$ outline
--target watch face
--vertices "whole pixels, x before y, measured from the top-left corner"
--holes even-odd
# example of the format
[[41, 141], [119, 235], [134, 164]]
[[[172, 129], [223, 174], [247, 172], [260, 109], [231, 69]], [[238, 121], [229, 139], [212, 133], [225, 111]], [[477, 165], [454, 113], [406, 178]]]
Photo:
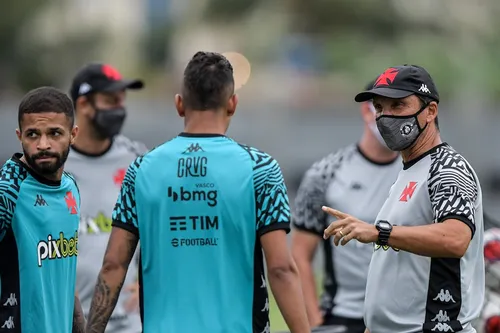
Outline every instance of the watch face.
[[391, 229], [391, 225], [388, 222], [384, 221], [378, 221], [377, 225], [378, 225], [379, 228], [385, 230], [389, 230]]

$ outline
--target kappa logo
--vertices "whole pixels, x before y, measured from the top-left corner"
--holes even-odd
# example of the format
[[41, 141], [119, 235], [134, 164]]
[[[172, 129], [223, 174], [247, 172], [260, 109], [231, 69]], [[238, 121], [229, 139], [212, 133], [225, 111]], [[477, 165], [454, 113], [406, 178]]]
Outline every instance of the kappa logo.
[[18, 304], [17, 299], [15, 293], [11, 293], [9, 297], [3, 305], [4, 306], [17, 306]]
[[440, 310], [438, 314], [436, 314], [436, 316], [431, 321], [445, 322], [449, 322], [451, 320], [446, 311]]
[[269, 300], [267, 297], [264, 305], [264, 306], [261, 310], [261, 312], [269, 312]]
[[389, 68], [383, 72], [377, 79], [374, 85], [374, 87], [376, 87], [386, 85], [391, 85], [395, 79], [399, 71], [397, 68]]
[[192, 144], [182, 153], [185, 154], [195, 152], [202, 151], [200, 152], [204, 152], [203, 148], [198, 144], [200, 143], [194, 143], [196, 144]]
[[432, 92], [428, 89], [427, 85], [423, 84], [422, 84], [418, 91], [421, 92], [430, 94]]
[[262, 283], [260, 287], [262, 289], [263, 289], [267, 288], [267, 284], [264, 276], [262, 274], [261, 277]]
[[266, 324], [265, 328], [264, 329], [261, 333], [268, 333], [272, 332], [270, 331], [270, 327], [269, 320]]
[[8, 329], [10, 330], [15, 328], [14, 321], [14, 317], [12, 316], [10, 316], [4, 323], [1, 327], [2, 328]]
[[46, 201], [43, 197], [42, 195], [38, 194], [37, 193], [36, 200], [34, 206], [48, 206], [47, 202]]
[[448, 290], [441, 289], [437, 296], [433, 299], [435, 301], [439, 300], [439, 301], [444, 303], [448, 303], [451, 301], [452, 303], [456, 303], [456, 302], [453, 297]]
[[433, 329], [431, 329], [432, 331], [443, 332], [454, 332], [454, 331], [447, 323], [443, 323], [439, 322], [438, 324], [437, 322]]
[[416, 189], [418, 183], [413, 181], [410, 181], [408, 185], [403, 190], [399, 199], [399, 201], [404, 202], [406, 202], [411, 199]]

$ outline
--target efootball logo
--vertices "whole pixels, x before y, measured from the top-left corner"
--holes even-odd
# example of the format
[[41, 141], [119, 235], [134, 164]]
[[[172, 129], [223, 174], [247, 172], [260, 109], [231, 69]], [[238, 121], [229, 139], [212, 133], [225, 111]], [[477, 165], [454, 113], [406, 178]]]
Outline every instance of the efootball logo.
[[185, 154], [195, 152], [200, 152], [198, 151], [204, 152], [203, 148], [198, 144], [200, 143], [195, 143], [197, 144], [192, 144], [182, 153]]

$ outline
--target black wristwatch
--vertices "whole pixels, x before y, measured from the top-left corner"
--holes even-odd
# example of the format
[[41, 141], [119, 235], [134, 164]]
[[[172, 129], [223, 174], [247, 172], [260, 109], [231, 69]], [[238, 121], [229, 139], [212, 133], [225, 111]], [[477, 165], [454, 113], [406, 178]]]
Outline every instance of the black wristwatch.
[[393, 227], [388, 221], [382, 220], [380, 220], [375, 223], [375, 226], [379, 232], [377, 243], [377, 245], [388, 245], [389, 238]]

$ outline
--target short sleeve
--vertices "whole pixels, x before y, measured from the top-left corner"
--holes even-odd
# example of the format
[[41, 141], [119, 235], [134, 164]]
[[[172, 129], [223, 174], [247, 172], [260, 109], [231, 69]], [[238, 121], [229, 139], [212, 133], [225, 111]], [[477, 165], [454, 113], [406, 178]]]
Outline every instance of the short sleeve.
[[327, 215], [322, 211], [322, 206], [326, 204], [325, 194], [327, 181], [330, 177], [328, 170], [328, 162], [326, 159], [315, 163], [311, 168], [306, 171], [300, 185], [295, 199], [292, 220], [292, 224], [296, 229], [314, 234], [321, 237], [327, 225]]
[[22, 183], [27, 176], [28, 172], [16, 163], [9, 160], [0, 171], [0, 241], [2, 241], [11, 226]]
[[122, 228], [131, 232], [139, 236], [138, 220], [136, 202], [136, 179], [142, 159], [142, 157], [138, 157], [129, 167], [124, 178], [116, 204], [112, 214], [112, 226]]
[[284, 230], [288, 233], [290, 230], [290, 210], [287, 189], [278, 162], [268, 155], [266, 158], [261, 160], [254, 168], [254, 182], [256, 197], [257, 225], [257, 231], [260, 236], [271, 231], [280, 229]]
[[9, 229], [10, 229], [16, 203], [17, 199], [17, 194], [11, 187], [8, 183], [0, 181], [0, 241], [2, 240]]
[[429, 181], [429, 189], [434, 218], [434, 222], [442, 222], [448, 219], [456, 219], [462, 221], [470, 227], [473, 236], [476, 228], [475, 221], [476, 210], [475, 206], [478, 195], [478, 185], [475, 177], [471, 169], [465, 161], [457, 159], [454, 163], [441, 164], [439, 168], [435, 168], [431, 171]]

